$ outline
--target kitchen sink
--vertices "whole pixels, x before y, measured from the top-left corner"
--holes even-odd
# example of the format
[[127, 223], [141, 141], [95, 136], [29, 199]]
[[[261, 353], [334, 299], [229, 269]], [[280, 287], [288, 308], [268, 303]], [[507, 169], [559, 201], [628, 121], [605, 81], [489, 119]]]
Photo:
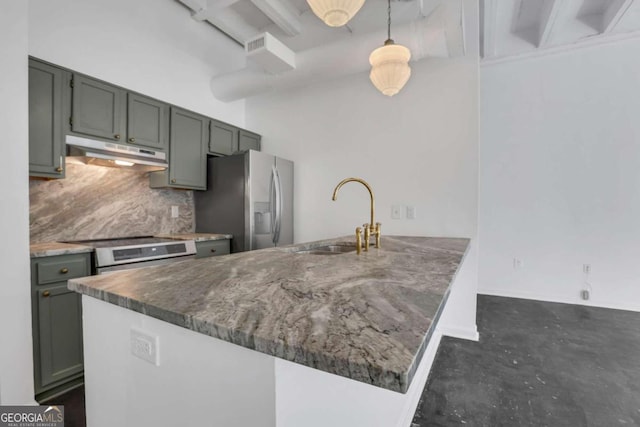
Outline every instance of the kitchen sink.
[[352, 252], [356, 250], [356, 246], [351, 244], [339, 245], [341, 244], [335, 244], [331, 245], [327, 245], [309, 248], [305, 248], [294, 251], [294, 253], [301, 254], [324, 255], [337, 255], [345, 253]]

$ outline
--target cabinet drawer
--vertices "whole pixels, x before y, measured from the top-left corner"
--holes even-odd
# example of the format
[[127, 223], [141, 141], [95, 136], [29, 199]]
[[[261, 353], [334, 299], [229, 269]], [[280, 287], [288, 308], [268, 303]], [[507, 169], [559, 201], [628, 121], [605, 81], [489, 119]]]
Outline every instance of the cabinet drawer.
[[86, 276], [90, 275], [88, 255], [71, 255], [48, 257], [36, 262], [36, 275], [37, 273], [36, 283], [39, 285], [63, 281], [73, 278]]
[[202, 258], [221, 255], [230, 254], [230, 241], [226, 239], [224, 240], [220, 240], [206, 241], [196, 242], [196, 252], [197, 250], [196, 258]]

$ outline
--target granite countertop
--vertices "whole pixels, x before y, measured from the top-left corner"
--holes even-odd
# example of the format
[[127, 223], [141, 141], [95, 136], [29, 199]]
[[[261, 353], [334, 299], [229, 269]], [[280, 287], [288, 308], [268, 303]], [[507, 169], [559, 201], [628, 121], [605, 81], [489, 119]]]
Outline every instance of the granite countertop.
[[76, 254], [81, 253], [93, 252], [94, 248], [85, 245], [53, 242], [47, 242], [43, 243], [38, 243], [30, 244], [30, 257], [33, 258], [60, 255]]
[[185, 328], [300, 364], [399, 392], [406, 392], [433, 331], [432, 323], [437, 322], [452, 282], [468, 248], [469, 239], [383, 236], [380, 249], [372, 249], [359, 255], [353, 252], [336, 255], [295, 254], [296, 250], [334, 243], [353, 243], [351, 237], [179, 262], [168, 265], [114, 272], [108, 275], [73, 279], [68, 282], [70, 289]]
[[160, 234], [154, 235], [154, 237], [175, 239], [178, 240], [193, 240], [197, 242], [202, 241], [220, 240], [231, 239], [234, 237], [229, 234], [202, 233], [178, 233], [176, 234]]

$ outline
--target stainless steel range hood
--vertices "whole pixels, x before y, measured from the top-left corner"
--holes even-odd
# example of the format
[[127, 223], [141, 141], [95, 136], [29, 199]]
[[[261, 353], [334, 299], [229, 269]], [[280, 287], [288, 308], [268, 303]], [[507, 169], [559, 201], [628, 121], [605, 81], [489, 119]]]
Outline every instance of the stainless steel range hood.
[[128, 146], [114, 143], [68, 135], [65, 140], [67, 147], [67, 161], [74, 163], [90, 164], [102, 166], [117, 167], [125, 169], [140, 171], [154, 171], [163, 170], [168, 167], [166, 160], [166, 153], [162, 151], [158, 151], [150, 149]]

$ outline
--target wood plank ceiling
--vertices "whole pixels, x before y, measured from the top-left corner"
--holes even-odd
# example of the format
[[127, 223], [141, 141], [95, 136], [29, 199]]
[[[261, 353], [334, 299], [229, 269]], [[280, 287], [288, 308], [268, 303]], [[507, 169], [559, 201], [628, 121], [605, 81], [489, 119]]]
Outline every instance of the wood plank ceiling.
[[480, 30], [481, 54], [484, 62], [497, 61], [509, 58], [543, 54], [561, 49], [572, 49], [586, 43], [599, 43], [626, 37], [640, 37], [640, 0], [482, 0]]

